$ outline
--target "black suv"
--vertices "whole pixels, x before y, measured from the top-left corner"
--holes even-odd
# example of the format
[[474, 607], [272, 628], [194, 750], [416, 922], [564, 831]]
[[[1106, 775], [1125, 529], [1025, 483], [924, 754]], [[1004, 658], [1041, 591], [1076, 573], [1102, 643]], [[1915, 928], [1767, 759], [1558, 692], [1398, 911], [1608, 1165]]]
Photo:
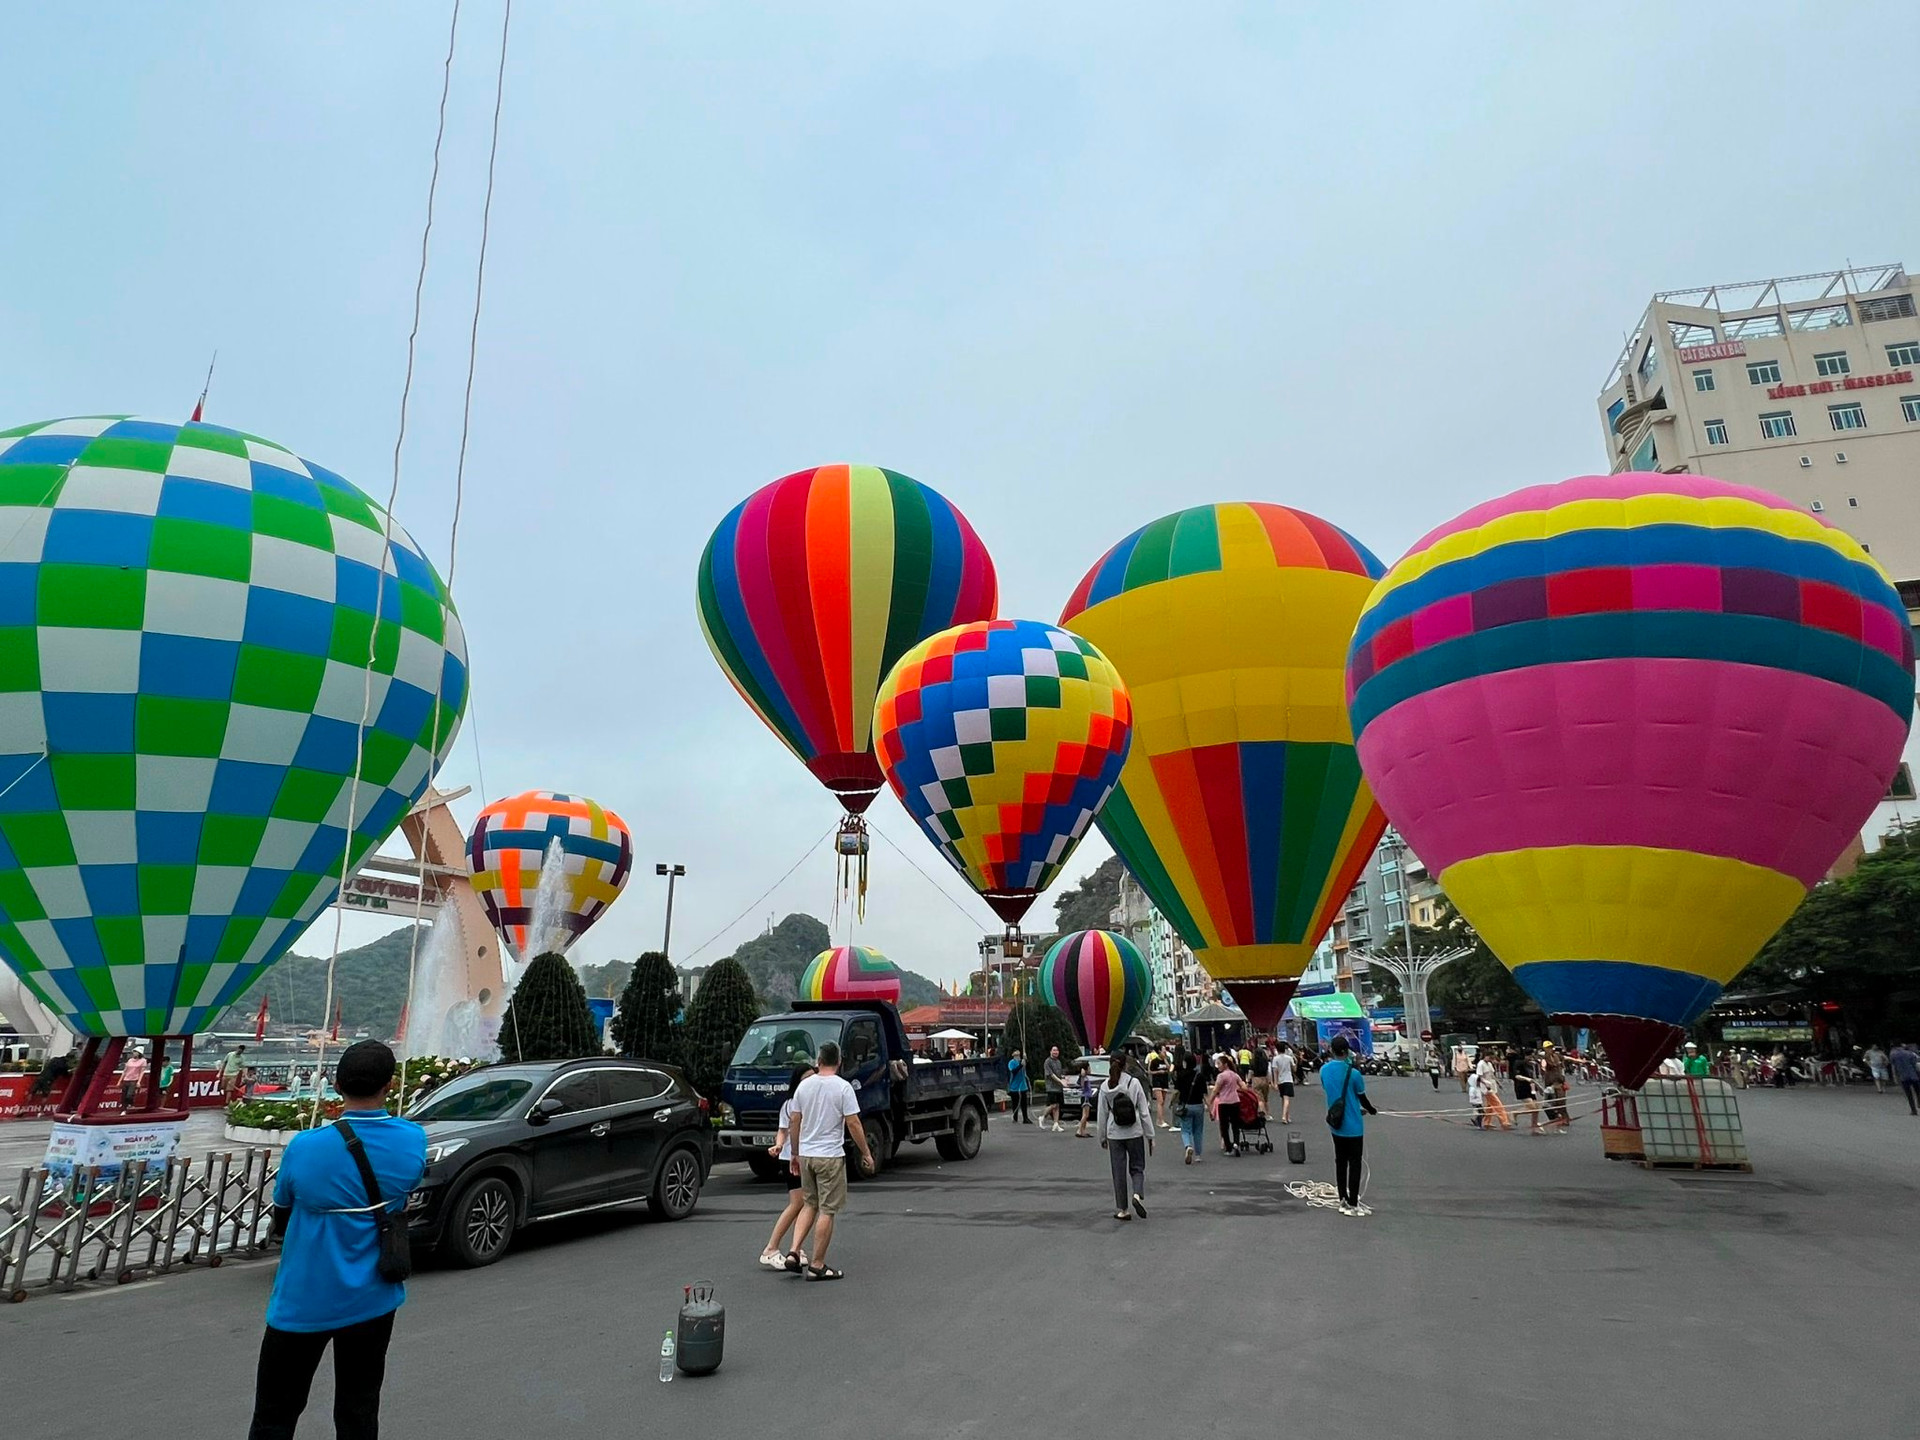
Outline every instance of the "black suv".
[[406, 1113], [427, 1129], [427, 1172], [408, 1200], [409, 1228], [417, 1246], [433, 1246], [466, 1267], [487, 1265], [501, 1257], [516, 1229], [528, 1224], [645, 1200], [655, 1217], [677, 1221], [693, 1211], [712, 1162], [712, 1138], [704, 1101], [674, 1067], [647, 1061], [601, 1057], [569, 1061], [494, 1065], [461, 1076], [418, 1100]]

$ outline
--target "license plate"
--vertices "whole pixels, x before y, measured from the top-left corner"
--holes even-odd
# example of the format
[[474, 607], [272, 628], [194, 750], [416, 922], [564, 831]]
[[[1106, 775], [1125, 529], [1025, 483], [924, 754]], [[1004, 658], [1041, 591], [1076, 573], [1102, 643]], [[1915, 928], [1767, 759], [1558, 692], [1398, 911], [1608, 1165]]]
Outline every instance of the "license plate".
[[767, 1148], [773, 1145], [775, 1138], [774, 1134], [757, 1134], [752, 1137], [752, 1143], [758, 1147]]

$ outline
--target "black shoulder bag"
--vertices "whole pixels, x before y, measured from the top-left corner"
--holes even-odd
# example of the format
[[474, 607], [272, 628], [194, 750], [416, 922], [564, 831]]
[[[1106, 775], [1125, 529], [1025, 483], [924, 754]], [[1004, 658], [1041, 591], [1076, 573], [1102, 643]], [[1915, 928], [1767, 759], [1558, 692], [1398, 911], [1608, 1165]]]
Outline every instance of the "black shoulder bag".
[[1354, 1070], [1353, 1063], [1348, 1061], [1348, 1070], [1339, 1099], [1328, 1108], [1326, 1117], [1329, 1127], [1336, 1130], [1344, 1124], [1348, 1095], [1352, 1085]]
[[344, 1116], [334, 1122], [358, 1169], [370, 1203], [374, 1208], [371, 1213], [378, 1233], [378, 1256], [376, 1268], [380, 1278], [391, 1283], [403, 1282], [411, 1276], [412, 1268], [409, 1232], [404, 1222], [397, 1222], [387, 1205], [361, 1140]]

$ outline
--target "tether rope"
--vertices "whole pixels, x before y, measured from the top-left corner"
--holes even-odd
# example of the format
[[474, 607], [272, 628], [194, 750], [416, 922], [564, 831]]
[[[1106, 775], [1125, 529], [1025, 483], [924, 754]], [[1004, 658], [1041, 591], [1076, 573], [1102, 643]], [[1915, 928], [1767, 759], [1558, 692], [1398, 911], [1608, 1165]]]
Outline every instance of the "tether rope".
[[[376, 577], [376, 599], [363, 678], [363, 709], [356, 735], [355, 758], [348, 798], [345, 845], [338, 889], [344, 891], [352, 869], [358, 791], [364, 764], [364, 741], [371, 715], [372, 683], [385, 600], [387, 567], [391, 560], [394, 513], [401, 480], [401, 458], [406, 434], [440, 168], [461, 0], [453, 0], [424, 220], [392, 466], [392, 477], [383, 527], [383, 550]], [[343, 932], [344, 910], [336, 906], [336, 925], [326, 973], [325, 1002], [316, 1059], [316, 1080], [310, 1123], [317, 1124], [321, 1105], [328, 1020], [335, 1007], [337, 961]]]
[[683, 964], [688, 963], [720, 939], [759, 905], [782, 886], [819, 847], [826, 840], [838, 831], [838, 822], [810, 844], [802, 854], [784, 874], [704, 942], [688, 954]]

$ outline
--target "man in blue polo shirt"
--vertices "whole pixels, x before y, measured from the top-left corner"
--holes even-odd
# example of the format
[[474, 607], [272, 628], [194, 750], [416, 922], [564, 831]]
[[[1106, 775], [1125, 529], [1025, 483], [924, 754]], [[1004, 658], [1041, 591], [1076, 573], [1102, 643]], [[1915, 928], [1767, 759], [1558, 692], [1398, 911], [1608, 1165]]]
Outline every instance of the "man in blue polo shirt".
[[[282, 1155], [274, 1198], [277, 1219], [285, 1218], [284, 1245], [267, 1311], [267, 1325], [259, 1356], [255, 1408], [248, 1440], [292, 1440], [322, 1354], [332, 1344], [335, 1376], [334, 1422], [337, 1440], [375, 1440], [386, 1355], [396, 1310], [405, 1300], [405, 1284], [386, 1281], [378, 1275], [379, 1242], [373, 1204], [359, 1168], [339, 1129], [331, 1125], [295, 1136]], [[342, 1053], [333, 1082], [344, 1100], [344, 1116], [363, 1145], [385, 1207], [403, 1227], [406, 1198], [425, 1172], [426, 1136], [419, 1124], [388, 1114], [383, 1104], [397, 1071], [393, 1051], [377, 1041], [360, 1041]]]

